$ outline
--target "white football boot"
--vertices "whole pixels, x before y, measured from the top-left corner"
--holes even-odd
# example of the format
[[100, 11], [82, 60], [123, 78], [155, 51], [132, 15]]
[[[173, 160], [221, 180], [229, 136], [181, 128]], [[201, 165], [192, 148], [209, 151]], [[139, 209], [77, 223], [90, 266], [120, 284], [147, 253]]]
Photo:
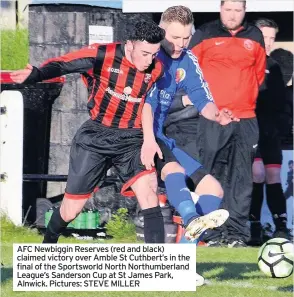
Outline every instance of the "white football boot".
[[206, 215], [196, 218], [192, 221], [189, 224], [185, 229], [185, 236], [187, 240], [193, 241], [199, 238], [202, 233], [208, 229], [213, 229], [219, 227], [225, 223], [229, 216], [229, 212], [226, 210], [222, 209], [218, 209]]

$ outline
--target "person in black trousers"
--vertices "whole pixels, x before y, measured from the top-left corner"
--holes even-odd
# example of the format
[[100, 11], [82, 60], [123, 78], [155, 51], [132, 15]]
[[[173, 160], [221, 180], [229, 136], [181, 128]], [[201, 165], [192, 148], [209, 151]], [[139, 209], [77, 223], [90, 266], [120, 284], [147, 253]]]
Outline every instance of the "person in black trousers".
[[259, 140], [257, 153], [253, 165], [253, 182], [252, 201], [250, 214], [251, 228], [251, 244], [258, 245], [262, 244], [260, 218], [262, 205], [264, 197], [264, 187], [265, 185], [267, 203], [273, 219], [276, 229], [272, 237], [290, 238], [290, 233], [287, 227], [287, 219], [286, 202], [281, 183], [281, 173], [282, 157], [280, 120], [285, 104], [285, 92], [286, 90], [281, 69], [279, 65], [270, 55], [278, 30], [277, 24], [272, 20], [263, 18], [256, 21], [255, 24], [262, 32], [264, 37], [267, 56], [266, 78], [260, 90], [257, 102], [256, 112], [259, 126]]

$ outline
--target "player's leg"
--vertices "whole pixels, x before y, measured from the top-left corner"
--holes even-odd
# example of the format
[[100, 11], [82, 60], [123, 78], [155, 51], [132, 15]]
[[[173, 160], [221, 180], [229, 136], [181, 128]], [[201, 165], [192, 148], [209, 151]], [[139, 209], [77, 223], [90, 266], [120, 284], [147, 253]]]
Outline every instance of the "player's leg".
[[[183, 154], [183, 151], [195, 160], [199, 159], [200, 154], [203, 150], [200, 145], [203, 141], [200, 137], [203, 131], [199, 135], [197, 128], [199, 125], [199, 115], [192, 118], [179, 120], [177, 118], [166, 127], [166, 132], [169, 137], [175, 139], [177, 146], [180, 150], [174, 150], [174, 152], [180, 159]], [[209, 213], [209, 212], [218, 208], [223, 196], [223, 190], [221, 185], [215, 178], [208, 174], [208, 171], [200, 167], [195, 173], [190, 170], [191, 172], [189, 173], [189, 168], [185, 168], [192, 178], [189, 178], [187, 182], [192, 191], [196, 190], [196, 194], [191, 197], [196, 197], [198, 201], [200, 196], [200, 201], [197, 205], [201, 205], [203, 200], [205, 214]], [[217, 228], [204, 233], [207, 238], [206, 243], [212, 246], [217, 246], [221, 245], [221, 237], [220, 228]], [[223, 168], [220, 168], [221, 175], [217, 174], [222, 180], [226, 180]], [[193, 165], [195, 161], [191, 161], [189, 157], [186, 163], [189, 166]], [[194, 113], [194, 107], [191, 107], [190, 111], [186, 108], [189, 113]], [[185, 241], [185, 237], [182, 237], [181, 242]], [[217, 173], [215, 169], [213, 173]], [[195, 167], [192, 166], [192, 171]], [[185, 166], [182, 160], [183, 165]]]
[[87, 121], [77, 132], [72, 144], [70, 154], [69, 170], [67, 184], [64, 197], [60, 207], [56, 209], [52, 215], [49, 223], [47, 227], [43, 242], [44, 243], [57, 243], [60, 234], [65, 230], [67, 226], [82, 210], [87, 200], [99, 182], [104, 176], [106, 172], [106, 161], [104, 156], [87, 149], [87, 144], [91, 143], [91, 138], [96, 136], [95, 130], [93, 133], [89, 133], [89, 122]]
[[124, 183], [121, 192], [122, 195], [131, 197], [136, 196], [139, 204], [142, 210], [142, 214], [144, 219], [144, 237], [145, 243], [164, 243], [165, 238], [163, 217], [161, 211], [157, 195], [157, 176], [155, 170], [146, 170], [141, 161], [140, 154], [143, 141], [143, 134], [139, 131], [128, 129], [127, 137], [124, 137], [125, 145], [125, 149], [123, 153], [116, 156], [113, 160], [114, 165], [120, 178]]
[[207, 228], [214, 228], [222, 225], [227, 218], [227, 211], [215, 211], [214, 213], [206, 215], [200, 214], [196, 210], [194, 201], [193, 201], [190, 190], [187, 185], [187, 176], [190, 170], [193, 172], [202, 167], [199, 163], [189, 156], [189, 160], [185, 159], [186, 162], [183, 162], [184, 167], [179, 164], [178, 159], [180, 154], [186, 154], [181, 150], [174, 147], [171, 151], [162, 141], [158, 140], [159, 144], [164, 156], [164, 160], [158, 160], [157, 165], [161, 178], [165, 184], [168, 199], [171, 204], [179, 213], [182, 218], [186, 231], [185, 236], [190, 240], [197, 239]]
[[[201, 221], [205, 224], [210, 224], [210, 220], [217, 221], [217, 224], [211, 228], [217, 227], [224, 223], [228, 216], [227, 210], [217, 210], [220, 205], [221, 199], [223, 196], [223, 191], [221, 186], [217, 180], [210, 175], [208, 175], [206, 170], [204, 170], [200, 163], [192, 158], [192, 157], [180, 149], [174, 147], [173, 153], [182, 167], [185, 171], [185, 174], [189, 176], [188, 182], [192, 181], [190, 182], [193, 184], [189, 184], [189, 188], [196, 192], [191, 192], [192, 196], [193, 203], [197, 214], [200, 217], [193, 222], [191, 222], [191, 225], [196, 224], [201, 228]], [[202, 286], [206, 280], [196, 272], [196, 286]], [[189, 242], [184, 235], [178, 243], [189, 243]], [[198, 239], [192, 241], [197, 245]]]
[[264, 196], [265, 169], [263, 161], [261, 157], [260, 150], [258, 149], [252, 168], [253, 178], [252, 200], [251, 203], [249, 219], [250, 219], [250, 245], [260, 245], [262, 241], [261, 240], [261, 235], [262, 227], [260, 221], [261, 216], [261, 212]]
[[[131, 193], [125, 190], [131, 187], [133, 193], [135, 192], [141, 207], [143, 211], [142, 212], [144, 216], [144, 235], [147, 236], [144, 242], [154, 242], [150, 236], [160, 238], [160, 242], [164, 242], [164, 235], [163, 220], [156, 193], [157, 183], [155, 183], [154, 175], [146, 176], [146, 173], [150, 174], [150, 172], [146, 172], [145, 168], [142, 164], [140, 158], [140, 149], [136, 147], [135, 150], [131, 149], [126, 153], [115, 161], [116, 165], [119, 169], [120, 175], [122, 179], [127, 180], [122, 190], [122, 194], [126, 195]], [[167, 195], [172, 205], [178, 209], [178, 206], [181, 200], [189, 200], [190, 204], [189, 208], [186, 204], [184, 208], [183, 204], [180, 212], [186, 223], [196, 217], [196, 213], [194, 204], [191, 198], [190, 192], [187, 188], [185, 181], [185, 175], [180, 169], [173, 172], [179, 175], [175, 177], [175, 181], [168, 181], [172, 184], [175, 184], [177, 193], [181, 196], [179, 198], [171, 192], [168, 186]], [[175, 157], [170, 152], [170, 155], [175, 161]], [[166, 160], [168, 156], [163, 151]], [[185, 187], [187, 191], [180, 191]], [[132, 167], [128, 165], [132, 163]], [[163, 160], [164, 165], [166, 165]]]
[[274, 237], [290, 238], [290, 233], [287, 227], [287, 220], [286, 199], [283, 192], [281, 181], [281, 175], [282, 153], [278, 137], [272, 137], [268, 146], [268, 149], [264, 157], [265, 169], [266, 189], [266, 193], [267, 203], [273, 217], [276, 228], [274, 235]]
[[253, 221], [260, 221], [261, 209], [263, 201], [263, 197], [264, 197], [263, 193], [265, 178], [265, 169], [263, 161], [261, 158], [258, 157], [254, 159], [254, 162], [252, 166], [253, 178], [252, 203], [251, 201], [250, 220]]
[[[195, 206], [199, 213], [207, 214], [217, 209], [222, 208], [221, 204], [223, 196], [223, 190], [219, 182], [211, 175], [207, 174], [205, 170], [199, 169], [196, 173], [196, 181], [194, 178], [195, 196], [198, 197], [197, 203]], [[213, 247], [218, 247], [222, 246], [225, 242], [225, 238], [220, 237], [218, 228], [211, 230], [207, 230], [210, 232], [206, 232], [202, 235], [201, 240], [205, 242], [206, 246]]]
[[157, 141], [160, 147], [164, 157], [162, 160], [158, 158], [156, 161], [156, 166], [161, 179], [164, 182], [169, 203], [177, 210], [181, 217], [183, 221], [184, 226], [186, 226], [192, 221], [199, 216], [196, 211], [195, 207], [190, 191], [187, 186], [186, 179], [186, 174], [184, 169], [178, 162], [176, 157], [171, 150], [162, 140], [158, 139]]
[[194, 159], [188, 154], [182, 150], [174, 147], [173, 152], [181, 166], [183, 167], [187, 176], [189, 176], [188, 181], [190, 185], [190, 189], [197, 195], [192, 195], [192, 198], [197, 196], [197, 203], [194, 201], [196, 205], [196, 209], [197, 213], [201, 215], [205, 215], [219, 208], [222, 199], [224, 194], [222, 188], [220, 184], [214, 177], [207, 173], [207, 172], [198, 161]]
[[227, 223], [228, 239], [228, 247], [244, 247], [250, 238], [250, 229], [248, 223], [251, 204], [251, 200], [253, 180], [252, 167], [256, 152], [259, 135], [257, 120], [253, 118], [251, 119], [241, 119], [241, 121], [237, 123], [232, 123], [235, 127], [235, 138], [232, 144], [232, 154], [233, 158], [231, 161], [232, 172], [231, 179], [232, 193], [228, 200], [228, 208], [230, 213], [230, 217]]
[[211, 226], [210, 228], [214, 228], [219, 226], [223, 224], [228, 217], [228, 212], [225, 210], [218, 210], [223, 196], [223, 191], [221, 186], [217, 180], [212, 176], [207, 174], [207, 172], [198, 161], [194, 159], [184, 151], [178, 148], [174, 148], [172, 151], [177, 160], [184, 170], [186, 175], [192, 183], [190, 186], [195, 193], [192, 197], [192, 201], [193, 197], [197, 196], [197, 201], [194, 201], [193, 202], [196, 212], [196, 216], [204, 216], [203, 219], [209, 219], [215, 216], [215, 222], [217, 222], [215, 226]]
[[[225, 194], [221, 202], [224, 209], [230, 211], [230, 199], [234, 194], [232, 190], [234, 186], [230, 174], [233, 170], [232, 160], [233, 158], [232, 149], [234, 141], [234, 132], [235, 128], [233, 124], [222, 126], [215, 122], [207, 119], [200, 115], [197, 127], [197, 135], [195, 141], [195, 146], [200, 148], [196, 149], [199, 153], [199, 160], [208, 173], [212, 175], [220, 182]], [[220, 227], [206, 232], [201, 239], [207, 243], [208, 242], [219, 245], [223, 242], [223, 238], [227, 235], [228, 231], [227, 229], [228, 223], [227, 223]], [[192, 152], [185, 150], [186, 151], [193, 156]]]
[[163, 218], [157, 195], [157, 177], [156, 172], [152, 172], [145, 175], [139, 174], [139, 177], [134, 182], [131, 187], [135, 194], [138, 200], [140, 206], [142, 210], [142, 214], [144, 219], [144, 237], [146, 243], [164, 243], [165, 239], [164, 226]]

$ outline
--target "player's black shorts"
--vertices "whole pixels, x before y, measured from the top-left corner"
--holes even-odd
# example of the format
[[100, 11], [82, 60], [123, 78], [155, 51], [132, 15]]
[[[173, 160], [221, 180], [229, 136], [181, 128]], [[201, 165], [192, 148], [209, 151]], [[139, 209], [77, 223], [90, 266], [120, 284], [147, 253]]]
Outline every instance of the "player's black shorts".
[[[122, 129], [107, 127], [92, 120], [87, 120], [80, 128], [77, 132], [73, 140], [70, 153], [69, 171], [66, 189], [66, 194], [68, 198], [77, 199], [80, 197], [88, 198], [95, 188], [101, 186], [104, 181], [107, 171], [112, 166], [116, 169], [120, 179], [124, 184], [123, 191], [127, 190], [136, 180], [138, 174], [142, 175], [149, 173], [141, 163], [140, 154], [143, 141], [143, 134], [141, 129]], [[134, 195], [131, 191], [122, 194], [130, 195]]]
[[[199, 162], [181, 149], [177, 147], [176, 150], [174, 148], [174, 152], [161, 140], [157, 138], [157, 142], [161, 150], [163, 155], [163, 159], [156, 158], [156, 167], [159, 177], [161, 176], [161, 171], [165, 165], [171, 162], [176, 162], [180, 164], [185, 170], [187, 177], [187, 184], [192, 192], [194, 191], [199, 183], [208, 173]], [[160, 187], [164, 187], [163, 183], [161, 179], [159, 179], [159, 183]]]
[[265, 165], [269, 166], [274, 165], [281, 165], [282, 163], [282, 153], [280, 137], [279, 138], [278, 132], [264, 133], [261, 130], [258, 144], [258, 148], [255, 156], [255, 160], [262, 160], [264, 164]]

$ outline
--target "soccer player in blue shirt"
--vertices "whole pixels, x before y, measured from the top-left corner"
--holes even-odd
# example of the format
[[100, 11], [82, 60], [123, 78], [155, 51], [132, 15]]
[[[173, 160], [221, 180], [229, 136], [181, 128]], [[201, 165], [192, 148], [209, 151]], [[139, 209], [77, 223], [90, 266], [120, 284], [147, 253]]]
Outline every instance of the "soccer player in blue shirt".
[[[181, 6], [169, 7], [162, 15], [160, 25], [167, 32], [158, 57], [164, 65], [164, 75], [153, 87], [147, 96], [143, 110], [142, 119], [142, 124], [144, 135], [144, 141], [141, 152], [141, 160], [148, 170], [155, 166], [154, 157], [157, 152], [158, 156], [156, 166], [162, 180], [165, 184], [168, 199], [170, 203], [180, 213], [186, 231], [180, 242], [197, 242], [200, 236], [206, 229], [218, 227], [224, 223], [229, 215], [227, 211], [219, 208], [223, 192], [222, 188], [218, 181], [208, 174], [199, 162], [177, 147], [175, 140], [168, 138], [164, 132], [164, 123], [175, 94], [177, 90], [184, 89], [192, 103], [203, 116], [222, 125], [226, 125], [232, 121], [238, 121], [229, 110], [219, 111], [214, 103], [207, 84], [204, 79], [196, 57], [186, 49], [191, 37], [194, 20], [192, 12], [187, 7]], [[196, 283], [199, 287], [204, 284], [204, 278], [196, 273]], [[187, 185], [187, 177], [192, 181], [195, 192], [191, 192]]]
[[[156, 166], [165, 185], [169, 201], [181, 215], [186, 231], [181, 243], [188, 239], [197, 239], [207, 228], [214, 228], [224, 223], [228, 216], [228, 212], [222, 209], [217, 211], [223, 195], [223, 191], [219, 183], [203, 169], [200, 163], [178, 148], [174, 140], [169, 138], [165, 135], [163, 126], [176, 91], [183, 88], [197, 110], [206, 118], [224, 125], [238, 119], [234, 118], [230, 111], [226, 110], [219, 111], [214, 103], [207, 84], [204, 79], [196, 57], [186, 48], [190, 39], [194, 21], [192, 12], [186, 7], [180, 6], [169, 7], [162, 15], [160, 26], [165, 29], [166, 35], [158, 56], [164, 65], [164, 75], [154, 86], [147, 96], [143, 111], [142, 122], [144, 134], [144, 142], [141, 153], [141, 159], [146, 168], [150, 169], [155, 165], [154, 160], [155, 153], [159, 155]], [[193, 187], [198, 197], [196, 207], [191, 193], [187, 186], [187, 177], [193, 181]], [[199, 225], [198, 231], [195, 224]]]

